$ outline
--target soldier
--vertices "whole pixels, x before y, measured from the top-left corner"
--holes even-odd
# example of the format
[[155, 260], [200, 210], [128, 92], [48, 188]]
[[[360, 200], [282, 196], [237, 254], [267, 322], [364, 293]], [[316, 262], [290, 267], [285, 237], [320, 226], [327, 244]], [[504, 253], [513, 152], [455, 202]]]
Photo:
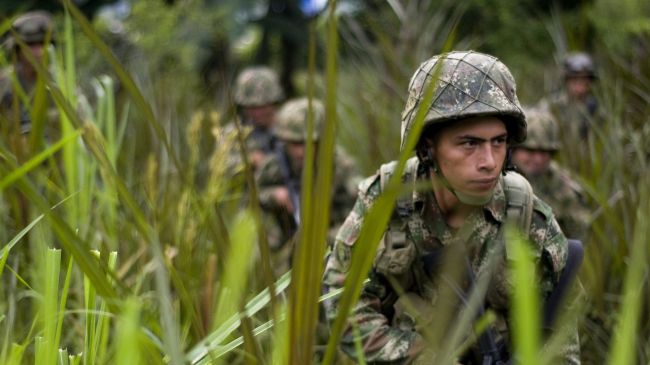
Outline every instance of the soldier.
[[[342, 287], [354, 255], [372, 254], [376, 258], [358, 303], [352, 312], [341, 340], [342, 351], [355, 358], [359, 341], [367, 363], [442, 363], [434, 349], [428, 348], [427, 329], [447, 333], [453, 325], [440, 307], [454, 309], [462, 306], [460, 298], [474, 280], [489, 283], [482, 304], [496, 314], [496, 322], [481, 336], [480, 345], [473, 345], [455, 361], [466, 364], [507, 362], [512, 349], [510, 345], [509, 298], [513, 285], [507, 269], [504, 227], [507, 221], [514, 222], [530, 240], [538, 265], [538, 283], [543, 298], [553, 298], [563, 279], [560, 274], [568, 267], [569, 246], [548, 205], [534, 195], [526, 179], [513, 172], [505, 172], [504, 168], [509, 144], [523, 141], [526, 136], [526, 120], [517, 98], [515, 81], [507, 67], [497, 59], [489, 55], [468, 51], [435, 56], [421, 64], [410, 81], [408, 98], [402, 116], [401, 150], [404, 149], [420, 107], [426, 110], [422, 132], [418, 137], [416, 156], [408, 160], [402, 179], [414, 191], [399, 198], [377, 253], [363, 253], [355, 249], [366, 214], [381, 193], [395, 166], [394, 162], [382, 166], [376, 174], [360, 183], [358, 199], [339, 231], [333, 248], [327, 259], [324, 277], [324, 289], [328, 292]], [[576, 325], [570, 324], [568, 342], [562, 352], [564, 364], [579, 364], [579, 349]], [[463, 261], [457, 282], [448, 281], [441, 267], [452, 262], [446, 257], [455, 251]], [[336, 317], [337, 301], [326, 302], [326, 315], [331, 320]], [[423, 101], [426, 90], [433, 87], [433, 99]], [[487, 351], [484, 343], [493, 344]]]
[[[266, 158], [257, 176], [257, 181], [259, 188], [259, 199], [262, 206], [273, 218], [273, 226], [268, 227], [270, 247], [275, 251], [274, 263], [280, 274], [288, 269], [292, 248], [292, 239], [300, 223], [300, 200], [301, 182], [304, 160], [307, 131], [309, 100], [305, 98], [298, 98], [286, 102], [278, 113], [277, 125], [274, 130], [274, 134], [280, 141], [275, 152]], [[360, 180], [350, 160], [341, 151], [335, 151], [334, 176], [332, 191], [330, 222], [333, 232], [343, 221], [347, 213], [354, 205], [357, 184]], [[324, 122], [325, 114], [323, 104], [318, 100], [311, 100], [313, 113], [314, 129], [311, 138], [314, 142], [316, 148]]]
[[563, 63], [563, 89], [549, 98], [542, 100], [541, 106], [550, 109], [559, 122], [563, 124], [563, 130], [566, 137], [566, 143], [572, 143], [579, 139], [587, 139], [591, 124], [598, 123], [598, 103], [592, 92], [592, 84], [597, 79], [593, 60], [588, 54], [581, 52], [568, 54]]
[[251, 163], [254, 169], [258, 169], [266, 155], [272, 152], [275, 148], [276, 139], [272, 132], [276, 113], [279, 105], [284, 99], [284, 93], [280, 85], [277, 74], [270, 68], [263, 66], [245, 68], [237, 77], [233, 96], [242, 125], [246, 127], [247, 138], [246, 143]]
[[[15, 62], [12, 67], [5, 69], [0, 76], [0, 114], [3, 118], [2, 123], [3, 127], [18, 125], [21, 133], [25, 134], [30, 132], [32, 126], [30, 114], [20, 98], [20, 94], [14, 92], [15, 88], [12, 84], [12, 78], [14, 77], [31, 104], [33, 100], [38, 78], [38, 74], [25, 52], [29, 52], [36, 63], [43, 63], [50, 44], [54, 43], [55, 37], [53, 24], [50, 14], [44, 11], [32, 11], [24, 14], [15, 19], [11, 27], [11, 31], [3, 47], [9, 52], [11, 60]], [[27, 44], [28, 50], [21, 48], [18, 39]]]
[[585, 203], [581, 186], [571, 178], [569, 172], [553, 161], [553, 157], [560, 148], [557, 123], [552, 114], [543, 110], [530, 108], [526, 110], [526, 118], [528, 122], [528, 133], [526, 141], [513, 147], [512, 161], [519, 171], [526, 177], [533, 187], [535, 194], [550, 205], [562, 230], [567, 237], [584, 240], [589, 218], [589, 211]]

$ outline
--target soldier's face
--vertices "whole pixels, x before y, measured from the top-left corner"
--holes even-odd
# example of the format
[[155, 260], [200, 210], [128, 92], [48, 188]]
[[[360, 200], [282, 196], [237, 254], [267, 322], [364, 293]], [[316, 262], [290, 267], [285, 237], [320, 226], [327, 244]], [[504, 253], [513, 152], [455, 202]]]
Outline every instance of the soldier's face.
[[243, 108], [244, 118], [252, 121], [256, 127], [263, 128], [269, 128], [273, 125], [275, 117], [276, 111], [276, 105], [263, 105], [265, 106], [247, 107]]
[[43, 62], [44, 55], [47, 49], [43, 43], [36, 42], [28, 43], [25, 51], [22, 49], [19, 50], [19, 59], [22, 64], [26, 67], [32, 67], [32, 65], [28, 58], [23, 52], [28, 52], [34, 58], [36, 62], [41, 63]]
[[306, 145], [302, 142], [289, 142], [285, 141], [286, 150], [289, 157], [291, 161], [292, 167], [295, 171], [301, 171], [304, 162], [305, 150]]
[[480, 198], [491, 194], [497, 183], [506, 157], [507, 147], [507, 131], [503, 122], [495, 117], [477, 117], [467, 119], [442, 129], [438, 134], [433, 146], [434, 157], [442, 174], [447, 180], [453, 189], [469, 196]]
[[588, 96], [591, 90], [591, 86], [592, 80], [587, 76], [571, 76], [566, 79], [566, 86], [567, 92], [571, 98], [582, 101]]
[[541, 175], [547, 172], [549, 169], [552, 156], [550, 152], [541, 150], [534, 150], [522, 148], [518, 148], [513, 151], [512, 158], [513, 163], [520, 169], [523, 174], [529, 177], [533, 177]]

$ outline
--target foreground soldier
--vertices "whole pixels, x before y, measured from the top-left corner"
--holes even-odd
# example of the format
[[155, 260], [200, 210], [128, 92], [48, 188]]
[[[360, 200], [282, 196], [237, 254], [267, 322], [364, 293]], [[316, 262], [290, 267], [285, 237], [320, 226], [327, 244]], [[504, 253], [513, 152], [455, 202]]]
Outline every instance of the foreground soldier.
[[[459, 295], [448, 289], [453, 285], [466, 293], [473, 276], [479, 281], [493, 269], [483, 304], [497, 315], [494, 341], [498, 347], [490, 361], [482, 346], [474, 345], [456, 361], [463, 364], [495, 363], [498, 355], [505, 363], [510, 357], [509, 294], [512, 288], [506, 263], [504, 228], [506, 221], [516, 221], [530, 240], [538, 262], [538, 282], [543, 298], [549, 298], [560, 281], [567, 262], [568, 244], [548, 205], [533, 195], [529, 185], [518, 173], [503, 172], [509, 144], [524, 141], [526, 134], [526, 121], [516, 96], [514, 79], [505, 65], [492, 56], [473, 52], [453, 52], [432, 58], [420, 65], [410, 81], [408, 99], [402, 115], [402, 150], [411, 131], [419, 107], [427, 108], [423, 128], [417, 147], [417, 156], [409, 160], [402, 180], [410, 185], [419, 182], [431, 186], [425, 190], [416, 190], [397, 201], [396, 208], [377, 253], [354, 251], [367, 212], [380, 194], [394, 167], [393, 163], [382, 166], [379, 173], [362, 182], [356, 204], [339, 231], [332, 251], [327, 260], [323, 283], [327, 292], [342, 287], [353, 255], [374, 255], [375, 260], [359, 301], [353, 310], [341, 341], [342, 351], [356, 358], [355, 342], [360, 340], [366, 362], [399, 364], [412, 363], [437, 364], [436, 351], [427, 347], [426, 329], [449, 333], [450, 327], [442, 328], [450, 313], [440, 311], [438, 305], [454, 308], [462, 307]], [[460, 250], [468, 263], [465, 279], [451, 284], [437, 276], [445, 262], [439, 255]], [[579, 349], [576, 327], [570, 324], [568, 340], [562, 352], [562, 364], [579, 364]], [[434, 87], [432, 102], [423, 105], [423, 94], [432, 82]], [[334, 320], [337, 302], [327, 302], [326, 309], [328, 318]], [[494, 252], [496, 262], [488, 260]]]
[[527, 140], [513, 148], [512, 162], [531, 184], [536, 195], [551, 206], [558, 222], [563, 232], [567, 237], [584, 240], [589, 217], [589, 211], [586, 206], [580, 185], [571, 178], [569, 173], [555, 162], [553, 158], [560, 148], [557, 123], [552, 115], [546, 111], [538, 109], [526, 109], [526, 116], [528, 127]]
[[[262, 206], [273, 218], [271, 223], [267, 225], [270, 246], [274, 251], [274, 266], [280, 274], [288, 269], [292, 248], [292, 239], [300, 222], [300, 195], [307, 131], [309, 100], [304, 98], [287, 101], [280, 110], [274, 133], [280, 142], [277, 149], [264, 161], [257, 177], [259, 189], [259, 199]], [[341, 152], [337, 151], [334, 162], [334, 178], [332, 190], [330, 224], [335, 229], [341, 224], [354, 203], [357, 190], [356, 187], [359, 181], [353, 165]], [[314, 120], [314, 132], [311, 137], [316, 148], [324, 122], [325, 115], [322, 103], [318, 100], [313, 100], [312, 105]]]
[[247, 134], [246, 143], [250, 161], [254, 169], [258, 169], [266, 156], [275, 150], [276, 139], [272, 132], [275, 121], [275, 116], [279, 105], [284, 99], [284, 94], [277, 75], [271, 68], [264, 66], [255, 66], [244, 69], [238, 76], [236, 80], [233, 98], [237, 108], [238, 115]]

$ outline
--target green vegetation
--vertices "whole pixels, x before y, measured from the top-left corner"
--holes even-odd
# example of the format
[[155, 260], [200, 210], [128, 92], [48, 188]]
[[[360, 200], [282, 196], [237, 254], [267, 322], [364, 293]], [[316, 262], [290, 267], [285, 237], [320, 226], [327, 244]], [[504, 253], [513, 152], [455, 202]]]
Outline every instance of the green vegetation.
[[[566, 50], [588, 49], [600, 60], [596, 94], [608, 123], [592, 127], [590, 144], [568, 146], [561, 158], [584, 186], [594, 210], [581, 273], [582, 297], [566, 314], [579, 319], [584, 364], [647, 364], [650, 360], [650, 290], [648, 286], [649, 226], [650, 96], [650, 7], [641, 0], [583, 2], [557, 9], [538, 1], [468, 1], [462, 6], [450, 1], [378, 1], [359, 12], [339, 16], [334, 12], [337, 2], [310, 24], [307, 66], [296, 74], [297, 89], [325, 100], [328, 121], [317, 151], [310, 142], [306, 156], [317, 155], [318, 165], [305, 167], [302, 225], [293, 274], [274, 278], [250, 178], [234, 181], [225, 166], [231, 149], [245, 149], [241, 139], [228, 139], [222, 132], [232, 113], [227, 88], [239, 64], [253, 63], [253, 43], [237, 36], [257, 33], [236, 21], [237, 2], [183, 1], [169, 7], [152, 0], [135, 1], [131, 17], [124, 22], [126, 33], [110, 34], [100, 19], [93, 25], [67, 0], [66, 11], [57, 18], [61, 29], [56, 49], [50, 54], [55, 73], [38, 63], [40, 79], [34, 98], [26, 104], [33, 128], [28, 138], [3, 125], [0, 131], [0, 364], [278, 364], [341, 363], [336, 348], [344, 318], [337, 319], [326, 347], [316, 338], [323, 258], [326, 252], [330, 168], [335, 145], [346, 147], [366, 174], [373, 173], [382, 162], [398, 158], [400, 172], [409, 154], [399, 152], [399, 122], [409, 77], [421, 60], [446, 50], [474, 48], [501, 56], [516, 75], [523, 103], [532, 104], [557, 85], [556, 62]], [[513, 298], [517, 349], [524, 364], [550, 364], [563, 339], [561, 330], [545, 342], [538, 332], [540, 301], [535, 299], [534, 274], [524, 240], [514, 239], [516, 289]], [[367, 218], [357, 251], [373, 253], [401, 189], [399, 179], [393, 179]], [[226, 40], [228, 64], [213, 84], [201, 79], [200, 42], [209, 37]], [[461, 334], [473, 326], [480, 333], [492, 319], [489, 312], [475, 324], [473, 318], [461, 315], [451, 336], [432, 330], [431, 341], [448, 358], [469, 345]], [[347, 313], [357, 299], [374, 255], [355, 255], [340, 303], [342, 313]], [[50, 103], [58, 116], [53, 134], [47, 124]], [[468, 302], [475, 306], [483, 283], [478, 283]], [[194, 32], [223, 24], [216, 34]], [[0, 67], [12, 61], [2, 54]]]

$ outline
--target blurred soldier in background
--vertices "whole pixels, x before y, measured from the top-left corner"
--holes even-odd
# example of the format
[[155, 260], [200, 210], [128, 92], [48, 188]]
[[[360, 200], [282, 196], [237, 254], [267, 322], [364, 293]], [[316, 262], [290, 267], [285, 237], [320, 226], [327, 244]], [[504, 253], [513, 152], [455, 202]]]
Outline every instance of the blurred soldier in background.
[[589, 216], [589, 211], [586, 206], [580, 185], [571, 178], [569, 172], [558, 165], [552, 158], [560, 148], [557, 122], [551, 113], [545, 110], [529, 108], [525, 111], [528, 124], [528, 136], [524, 142], [515, 146], [512, 155], [512, 162], [531, 184], [536, 195], [550, 205], [563, 232], [569, 238], [584, 240]]
[[[274, 265], [279, 275], [289, 268], [293, 246], [292, 239], [300, 224], [300, 202], [301, 182], [307, 138], [312, 138], [316, 149], [325, 120], [324, 105], [318, 100], [311, 100], [311, 107], [313, 112], [314, 130], [311, 136], [307, 136], [309, 101], [306, 97], [287, 101], [280, 110], [274, 133], [280, 142], [274, 153], [264, 161], [257, 177], [260, 204], [271, 217], [268, 227], [269, 244], [274, 252]], [[334, 177], [332, 189], [330, 222], [331, 232], [335, 232], [354, 203], [356, 195], [356, 187], [360, 179], [351, 161], [339, 151], [335, 151]]]
[[582, 52], [569, 54], [563, 61], [563, 90], [541, 101], [541, 107], [548, 108], [562, 125], [563, 135], [566, 139], [566, 143], [573, 143], [579, 139], [583, 140], [588, 137], [588, 133], [594, 123], [600, 123], [596, 120], [598, 109], [598, 103], [592, 92], [592, 86], [597, 77], [592, 56]]
[[[4, 46], [9, 56], [11, 66], [4, 70], [0, 76], [0, 126], [5, 131], [19, 130], [23, 135], [28, 133], [32, 130], [33, 113], [41, 106], [35, 105], [37, 90], [39, 91], [38, 74], [29, 57], [33, 58], [34, 62], [42, 64], [47, 67], [48, 47], [55, 42], [55, 34], [51, 15], [44, 11], [34, 11], [23, 14], [14, 20]], [[40, 83], [41, 97], [40, 102], [50, 102], [43, 98], [45, 91], [44, 85]], [[46, 113], [56, 113], [56, 111], [49, 108]], [[21, 47], [21, 41], [26, 47]]]
[[276, 149], [276, 138], [272, 132], [278, 107], [284, 99], [285, 95], [278, 79], [276, 72], [266, 66], [256, 66], [244, 69], [237, 77], [235, 85], [233, 98], [236, 105], [238, 114], [246, 133], [246, 143], [249, 159], [254, 169], [257, 169], [268, 154]]

